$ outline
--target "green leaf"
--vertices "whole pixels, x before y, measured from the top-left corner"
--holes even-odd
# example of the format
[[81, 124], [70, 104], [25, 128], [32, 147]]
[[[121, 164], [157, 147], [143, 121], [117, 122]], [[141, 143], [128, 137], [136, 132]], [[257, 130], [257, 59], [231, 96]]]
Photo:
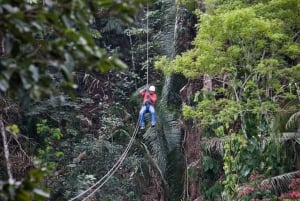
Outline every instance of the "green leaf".
[[33, 192], [36, 194], [45, 198], [50, 198], [50, 193], [46, 192], [43, 190], [38, 188], [34, 188]]
[[202, 162], [204, 170], [205, 171], [212, 170], [214, 167], [214, 162], [212, 158], [208, 156], [204, 156], [203, 159], [203, 164]]
[[7, 91], [7, 90], [9, 87], [9, 85], [7, 81], [3, 79], [0, 79], [0, 90], [3, 91]]
[[245, 166], [243, 166], [242, 170], [239, 172], [241, 172], [241, 176], [246, 177], [248, 176], [251, 170], [249, 167]]
[[74, 164], [68, 164], [70, 165], [66, 165], [71, 168], [74, 168], [78, 165]]
[[39, 80], [39, 75], [38, 68], [36, 66], [32, 65], [31, 66], [30, 64], [29, 69], [31, 72], [32, 73], [32, 77], [35, 82]]

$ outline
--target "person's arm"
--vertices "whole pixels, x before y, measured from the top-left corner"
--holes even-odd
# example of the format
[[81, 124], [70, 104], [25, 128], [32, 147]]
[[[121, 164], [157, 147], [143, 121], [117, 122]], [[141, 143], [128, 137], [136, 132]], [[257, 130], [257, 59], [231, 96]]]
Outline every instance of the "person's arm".
[[139, 90], [141, 91], [139, 92], [141, 97], [144, 97], [145, 96], [146, 90], [145, 89], [141, 89], [143, 90]]
[[156, 95], [155, 93], [155, 103], [157, 101], [158, 97], [157, 93]]

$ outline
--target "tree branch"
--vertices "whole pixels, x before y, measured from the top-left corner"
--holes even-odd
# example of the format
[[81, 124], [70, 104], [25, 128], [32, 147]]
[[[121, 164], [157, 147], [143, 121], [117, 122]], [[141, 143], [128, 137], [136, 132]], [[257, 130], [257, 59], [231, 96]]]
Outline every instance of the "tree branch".
[[2, 137], [3, 141], [4, 153], [6, 162], [8, 177], [9, 175], [9, 181], [12, 181], [13, 179], [12, 171], [11, 168], [11, 164], [9, 158], [9, 151], [8, 147], [7, 138], [5, 130], [4, 124], [2, 119], [0, 119], [0, 130]]
[[157, 170], [158, 171], [161, 178], [165, 186], [168, 186], [168, 184], [165, 178], [164, 179], [164, 175], [162, 171], [159, 167], [158, 165], [152, 157], [150, 153], [150, 152], [145, 144], [141, 142], [141, 143], [146, 151], [147, 155], [147, 157], [148, 157], [150, 161]]

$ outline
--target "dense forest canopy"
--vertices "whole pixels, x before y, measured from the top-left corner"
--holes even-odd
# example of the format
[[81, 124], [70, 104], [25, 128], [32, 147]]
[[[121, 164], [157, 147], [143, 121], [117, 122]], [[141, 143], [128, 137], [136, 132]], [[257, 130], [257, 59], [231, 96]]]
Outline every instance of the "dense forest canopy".
[[[36, 166], [33, 162], [33, 157], [37, 157], [47, 161], [50, 153], [56, 154], [52, 157], [60, 158], [65, 154], [53, 146], [54, 141], [62, 138], [64, 132], [59, 125], [47, 125], [45, 115], [49, 115], [52, 120], [57, 118], [47, 112], [51, 108], [56, 108], [56, 104], [64, 111], [60, 102], [70, 97], [63, 95], [59, 97], [62, 93], [66, 92], [74, 98], [74, 89], [78, 88], [78, 83], [74, 78], [78, 73], [91, 71], [104, 72], [117, 68], [126, 69], [127, 65], [119, 59], [118, 54], [96, 44], [96, 39], [102, 38], [101, 33], [95, 23], [95, 19], [104, 16], [110, 16], [118, 19], [125, 24], [132, 23], [133, 19], [143, 2], [132, 0], [119, 2], [111, 1], [95, 1], [91, 2], [73, 1], [54, 1], [50, 0], [44, 1], [9, 1], [3, 0], [0, 4], [1, 21], [0, 26], [1, 56], [0, 68], [1, 118], [1, 132], [4, 145], [14, 138], [12, 147], [4, 147], [1, 152], [5, 154], [7, 166], [8, 182], [1, 183], [1, 200], [28, 200], [41, 198], [48, 195], [38, 188], [43, 170], [33, 172], [22, 184], [16, 180], [16, 171], [21, 172]], [[34, 127], [26, 128], [26, 119], [35, 121], [39, 120]], [[47, 169], [52, 170], [58, 161], [48, 161]], [[13, 152], [16, 143], [20, 146], [17, 152]], [[32, 148], [37, 142], [41, 146], [35, 150]], [[36, 141], [36, 134], [41, 134], [41, 139]], [[72, 103], [64, 103], [69, 107], [74, 107]], [[1, 177], [5, 176], [5, 171], [1, 172]], [[24, 145], [31, 148], [23, 150]], [[33, 103], [38, 100], [43, 100], [39, 103]], [[9, 149], [13, 154], [9, 157]], [[34, 109], [32, 104], [37, 104]]]
[[[300, 125], [300, 2], [296, 0], [176, 0], [128, 0], [120, 1], [106, 0], [85, 2], [77, 0], [67, 1], [41, 0], [12, 1], [0, 0], [0, 70], [0, 129], [2, 141], [0, 167], [0, 200], [8, 201], [51, 200], [77, 200], [184, 201], [271, 201], [300, 199], [299, 145]], [[139, 131], [136, 125], [141, 102], [138, 92], [148, 82], [156, 87], [160, 102], [156, 105], [157, 117], [157, 127]]]
[[137, 9], [141, 5], [141, 1], [132, 0], [119, 2], [109, 1], [95, 1], [87, 3], [80, 1], [50, 1], [28, 1], [22, 2], [1, 1], [1, 14], [2, 18], [1, 29], [1, 91], [13, 93], [21, 96], [26, 95], [32, 98], [40, 98], [44, 95], [53, 95], [57, 87], [53, 82], [52, 72], [61, 72], [60, 78], [63, 87], [74, 88], [72, 74], [74, 70], [97, 70], [101, 72], [107, 71], [113, 67], [126, 68], [126, 64], [117, 58], [117, 56], [108, 52], [104, 48], [97, 45], [95, 39], [101, 37], [100, 30], [98, 31], [94, 22], [96, 18], [102, 15], [113, 16], [128, 23], [132, 21]]
[[[213, 84], [200, 89], [189, 97], [193, 105], [184, 105], [183, 110], [184, 118], [193, 118], [198, 126], [205, 126], [209, 131], [206, 137], [211, 138], [215, 137], [224, 138], [223, 152], [224, 162], [223, 167], [225, 175], [224, 188], [231, 200], [237, 199], [240, 183], [245, 182], [253, 171], [268, 177], [281, 174], [288, 171], [298, 170], [291, 163], [290, 158], [283, 156], [273, 137], [282, 137], [282, 131], [296, 131], [299, 126], [293, 117], [293, 123], [287, 119], [290, 114], [299, 114], [299, 81], [300, 75], [299, 54], [300, 50], [299, 41], [299, 1], [292, 0], [282, 1], [206, 1], [206, 12], [197, 12], [199, 22], [193, 48], [177, 56], [174, 60], [164, 57], [155, 65], [167, 73], [180, 73], [193, 80], [202, 79]], [[207, 156], [206, 160], [213, 160]], [[244, 198], [250, 200], [251, 196]], [[208, 170], [215, 166], [209, 166]], [[290, 123], [285, 127], [286, 122]]]

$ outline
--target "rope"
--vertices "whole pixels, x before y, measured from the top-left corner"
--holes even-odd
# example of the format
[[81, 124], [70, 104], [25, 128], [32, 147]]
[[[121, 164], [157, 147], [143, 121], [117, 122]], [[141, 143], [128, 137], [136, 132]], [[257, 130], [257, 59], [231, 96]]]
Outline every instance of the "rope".
[[[91, 192], [88, 196], [83, 199], [83, 201], [87, 200], [90, 197], [104, 185], [117, 170], [120, 166], [126, 157], [133, 143], [139, 127], [137, 122], [137, 124], [136, 127], [128, 145], [127, 146], [124, 152], [120, 157], [116, 163], [114, 165], [102, 178], [89, 188], [78, 195], [70, 199], [69, 201], [73, 201], [82, 196], [95, 187], [99, 184], [100, 184], [96, 189]], [[100, 182], [104, 181], [103, 182], [103, 183]]]
[[134, 139], [136, 135], [138, 130], [138, 126], [137, 126], [133, 135], [127, 147], [121, 157], [120, 157], [121, 159], [119, 163], [115, 163], [117, 164], [116, 166], [112, 171], [108, 177], [107, 175], [107, 177], [102, 184], [101, 184], [93, 191], [86, 197], [82, 200], [85, 201], [90, 197], [104, 185], [110, 178], [118, 169], [126, 157], [134, 141]]
[[[128, 31], [127, 34], [129, 36], [130, 42], [131, 52], [132, 66], [134, 72], [134, 74], [136, 70], [135, 67], [134, 55], [133, 48], [133, 44], [131, 35], [132, 35], [131, 31]], [[136, 89], [137, 87], [137, 85], [136, 78], [134, 78], [135, 84]]]
[[146, 24], [147, 28], [146, 26], [147, 38], [146, 46], [147, 48], [147, 54], [146, 52], [147, 56], [147, 64], [146, 62], [147, 66], [146, 64], [147, 70], [147, 86], [148, 88], [149, 80], [149, 74], [148, 76], [149, 72], [149, 64], [148, 66], [149, 60], [149, 24], [148, 20], [149, 21], [148, 17], [149, 13], [148, 2], [147, 3], [147, 7], [146, 20]]

